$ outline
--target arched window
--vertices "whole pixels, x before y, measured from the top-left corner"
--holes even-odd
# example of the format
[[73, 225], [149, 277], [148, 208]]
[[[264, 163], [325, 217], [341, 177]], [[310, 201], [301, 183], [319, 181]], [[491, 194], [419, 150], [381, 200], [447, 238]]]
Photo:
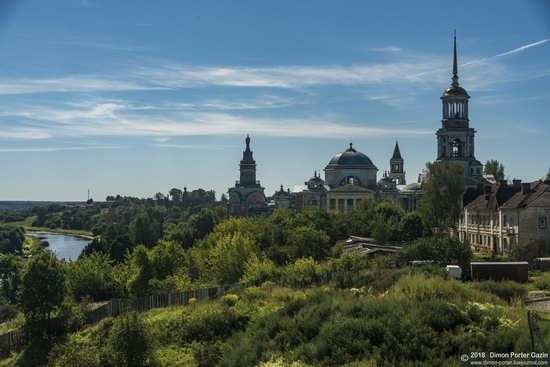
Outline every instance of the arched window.
[[454, 139], [452, 143], [452, 157], [455, 158], [459, 158], [463, 156], [462, 145], [463, 147], [461, 140], [457, 138], [458, 139]]

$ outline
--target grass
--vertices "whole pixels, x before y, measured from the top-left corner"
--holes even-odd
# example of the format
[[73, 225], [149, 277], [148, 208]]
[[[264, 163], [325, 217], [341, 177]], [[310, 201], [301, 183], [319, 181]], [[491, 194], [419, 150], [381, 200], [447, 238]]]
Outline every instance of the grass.
[[16, 317], [5, 322], [1, 324], [0, 325], [0, 335], [7, 333], [11, 331], [16, 330], [23, 326], [25, 322], [25, 318], [23, 314], [24, 313], [19, 312]]
[[82, 237], [89, 239], [93, 239], [94, 237], [93, 233], [89, 231], [84, 230], [68, 229], [56, 228], [52, 229], [47, 227], [36, 227], [32, 226], [37, 217], [38, 216], [29, 216], [23, 221], [9, 223], [9, 225], [16, 226], [21, 226], [27, 231], [45, 232], [77, 236]]
[[63, 229], [57, 228], [53, 229], [45, 227], [40, 227], [24, 226], [25, 231], [44, 232], [59, 234], [70, 235], [89, 239], [93, 239], [94, 237], [93, 233], [89, 231], [81, 230], [67, 229]]
[[40, 239], [37, 237], [26, 235], [25, 240], [23, 244], [23, 253], [28, 255], [34, 252], [38, 249], [41, 248]]

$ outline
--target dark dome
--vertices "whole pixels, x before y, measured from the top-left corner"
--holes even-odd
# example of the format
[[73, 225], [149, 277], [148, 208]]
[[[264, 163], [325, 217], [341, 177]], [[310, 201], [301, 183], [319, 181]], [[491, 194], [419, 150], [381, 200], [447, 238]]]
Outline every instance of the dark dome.
[[421, 183], [412, 183], [410, 184], [409, 184], [404, 187], [403, 186], [402, 192], [411, 192], [420, 191], [422, 190]]
[[354, 149], [353, 148], [350, 142], [350, 148], [343, 152], [338, 153], [332, 158], [328, 165], [329, 166], [358, 166], [372, 168], [376, 168], [368, 156]]
[[457, 85], [451, 85], [450, 87], [445, 90], [442, 97], [446, 97], [457, 96], [455, 97], [462, 96], [467, 98], [471, 97], [468, 94], [465, 89]]

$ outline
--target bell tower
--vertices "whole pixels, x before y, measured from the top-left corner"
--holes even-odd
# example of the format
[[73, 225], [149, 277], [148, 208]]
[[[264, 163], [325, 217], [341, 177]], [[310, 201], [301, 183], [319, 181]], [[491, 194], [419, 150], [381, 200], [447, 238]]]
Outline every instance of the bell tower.
[[394, 150], [391, 160], [390, 158], [390, 170], [388, 176], [396, 180], [398, 185], [406, 185], [405, 173], [404, 168], [404, 161], [401, 155], [399, 147], [397, 140], [396, 142]]
[[256, 187], [256, 164], [253, 158], [253, 153], [250, 149], [250, 138], [248, 134], [245, 140], [246, 144], [246, 148], [243, 153], [243, 157], [241, 161], [239, 166], [240, 170], [240, 185], [243, 187]]
[[482, 176], [483, 166], [475, 157], [475, 130], [469, 126], [468, 103], [470, 97], [464, 88], [459, 85], [457, 54], [456, 31], [455, 32], [454, 38], [452, 80], [451, 85], [446, 89], [441, 97], [442, 103], [442, 126], [436, 133], [438, 143], [437, 154], [437, 160], [442, 161], [453, 161], [460, 164], [469, 176]]

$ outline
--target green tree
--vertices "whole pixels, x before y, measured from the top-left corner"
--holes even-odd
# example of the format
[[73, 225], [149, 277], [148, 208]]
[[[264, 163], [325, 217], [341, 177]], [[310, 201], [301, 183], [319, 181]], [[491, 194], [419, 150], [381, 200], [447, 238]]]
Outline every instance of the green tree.
[[326, 258], [331, 248], [330, 239], [328, 235], [322, 231], [309, 226], [303, 226], [292, 229], [288, 237], [288, 249], [287, 254], [290, 259], [297, 259], [305, 257], [311, 257], [317, 260]]
[[256, 257], [257, 247], [255, 243], [250, 239], [238, 233], [225, 236], [218, 240], [216, 246], [210, 251], [212, 268], [211, 272], [214, 276], [217, 282], [223, 284], [227, 284], [236, 282], [243, 277], [247, 263]]
[[128, 312], [116, 318], [108, 334], [106, 347], [101, 358], [102, 365], [121, 367], [139, 367], [153, 365], [153, 359], [151, 338], [146, 325], [137, 312]]
[[160, 241], [157, 245], [150, 250], [150, 260], [153, 271], [154, 277], [161, 280], [177, 274], [180, 269], [185, 268], [186, 260], [185, 252], [182, 247], [175, 243], [170, 241]]
[[44, 250], [34, 256], [27, 263], [23, 272], [20, 295], [20, 302], [27, 321], [27, 325], [31, 333], [42, 334], [44, 331], [49, 332], [49, 321], [52, 315], [61, 305], [63, 301], [65, 291], [64, 287], [65, 275], [65, 270], [62, 263], [49, 251]]
[[422, 196], [420, 200], [419, 211], [425, 223], [431, 228], [433, 228], [440, 232], [446, 231], [450, 228], [455, 228], [462, 211], [462, 196], [466, 181], [466, 175], [464, 169], [454, 162], [442, 161], [441, 162], [427, 163], [428, 173], [422, 184]]
[[550, 180], [550, 169], [549, 167], [548, 171], [545, 176], [544, 180]]
[[405, 214], [402, 218], [400, 224], [400, 229], [401, 235], [403, 240], [408, 241], [412, 241], [423, 236], [425, 230], [422, 218], [418, 212], [414, 211]]
[[92, 300], [97, 301], [107, 300], [114, 297], [115, 295], [112, 261], [107, 254], [93, 251], [90, 255], [81, 257], [79, 259], [68, 264], [67, 273], [67, 286], [69, 294], [73, 296], [75, 300], [79, 301], [86, 297], [90, 297]]
[[132, 276], [130, 277], [128, 286], [130, 294], [140, 296], [146, 295], [149, 290], [149, 283], [152, 278], [153, 280], [153, 271], [147, 249], [142, 245], [138, 245], [131, 254], [128, 260], [131, 267]]
[[180, 203], [182, 198], [183, 193], [182, 190], [176, 188], [172, 188], [169, 192], [169, 194], [173, 203], [176, 205]]
[[21, 269], [22, 263], [18, 258], [10, 254], [0, 254], [0, 286], [3, 298], [10, 303], [15, 304], [17, 300], [17, 293], [19, 289], [21, 281]]
[[500, 180], [504, 180], [504, 166], [496, 160], [488, 160], [485, 165], [484, 168], [484, 174], [489, 175], [493, 175], [494, 179], [498, 181]]

